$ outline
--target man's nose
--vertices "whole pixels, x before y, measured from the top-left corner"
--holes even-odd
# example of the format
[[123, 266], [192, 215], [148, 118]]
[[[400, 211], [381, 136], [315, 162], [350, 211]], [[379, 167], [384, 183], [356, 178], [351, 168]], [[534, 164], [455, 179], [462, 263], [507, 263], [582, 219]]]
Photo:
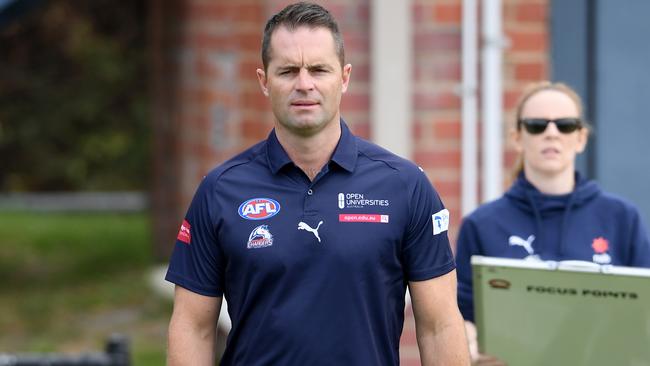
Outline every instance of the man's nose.
[[313, 89], [313, 79], [308, 70], [302, 67], [298, 73], [296, 83], [296, 89], [299, 90], [309, 90]]

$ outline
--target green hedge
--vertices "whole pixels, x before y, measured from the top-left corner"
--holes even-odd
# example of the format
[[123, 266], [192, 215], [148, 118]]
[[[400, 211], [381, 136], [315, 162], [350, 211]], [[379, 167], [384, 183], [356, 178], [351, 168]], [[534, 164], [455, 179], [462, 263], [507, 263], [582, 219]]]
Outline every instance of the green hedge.
[[152, 262], [149, 217], [145, 214], [81, 213], [53, 213], [1, 212], [0, 217], [0, 241], [2, 245], [0, 252], [0, 276], [11, 283], [22, 286], [64, 283], [71, 279], [90, 278], [107, 275], [113, 272], [146, 265]]

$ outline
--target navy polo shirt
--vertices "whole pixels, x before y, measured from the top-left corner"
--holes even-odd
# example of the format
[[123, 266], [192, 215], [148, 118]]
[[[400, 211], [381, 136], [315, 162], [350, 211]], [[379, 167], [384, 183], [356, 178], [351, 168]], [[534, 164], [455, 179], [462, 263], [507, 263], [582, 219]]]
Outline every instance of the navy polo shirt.
[[406, 286], [408, 282], [430, 279], [450, 272], [455, 266], [447, 235], [448, 213], [424, 173], [414, 164], [352, 134], [342, 121], [342, 135], [330, 161], [312, 181], [291, 161], [272, 131], [268, 138], [213, 170], [202, 181], [193, 199], [178, 236], [166, 279], [191, 291], [208, 296], [225, 296], [232, 325], [221, 364], [228, 365], [399, 365], [399, 340], [403, 327]]

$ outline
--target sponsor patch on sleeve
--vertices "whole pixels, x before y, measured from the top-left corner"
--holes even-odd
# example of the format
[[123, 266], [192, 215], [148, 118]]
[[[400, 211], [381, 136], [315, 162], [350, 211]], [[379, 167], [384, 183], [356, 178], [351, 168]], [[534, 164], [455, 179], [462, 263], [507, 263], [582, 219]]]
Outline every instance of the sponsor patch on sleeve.
[[444, 209], [432, 215], [433, 229], [433, 235], [437, 235], [443, 232], [448, 230], [449, 224], [449, 211], [446, 209]]
[[177, 238], [178, 240], [187, 244], [190, 244], [191, 240], [190, 225], [188, 221], [183, 219], [183, 223], [181, 225]]

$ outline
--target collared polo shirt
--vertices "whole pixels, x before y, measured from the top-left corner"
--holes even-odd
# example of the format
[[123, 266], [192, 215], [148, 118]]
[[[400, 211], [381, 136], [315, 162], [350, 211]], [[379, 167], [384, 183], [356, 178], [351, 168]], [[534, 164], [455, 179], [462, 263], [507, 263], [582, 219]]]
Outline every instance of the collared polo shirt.
[[329, 162], [312, 181], [292, 162], [278, 141], [274, 131], [263, 141], [211, 171], [200, 184], [181, 227], [166, 277], [170, 281], [191, 291], [208, 296], [225, 296], [232, 325], [221, 364], [230, 365], [399, 365], [399, 341], [403, 326], [406, 288], [408, 281], [427, 280], [450, 272], [455, 266], [447, 235], [449, 215], [424, 173], [414, 164], [352, 134], [341, 120], [341, 138]]

